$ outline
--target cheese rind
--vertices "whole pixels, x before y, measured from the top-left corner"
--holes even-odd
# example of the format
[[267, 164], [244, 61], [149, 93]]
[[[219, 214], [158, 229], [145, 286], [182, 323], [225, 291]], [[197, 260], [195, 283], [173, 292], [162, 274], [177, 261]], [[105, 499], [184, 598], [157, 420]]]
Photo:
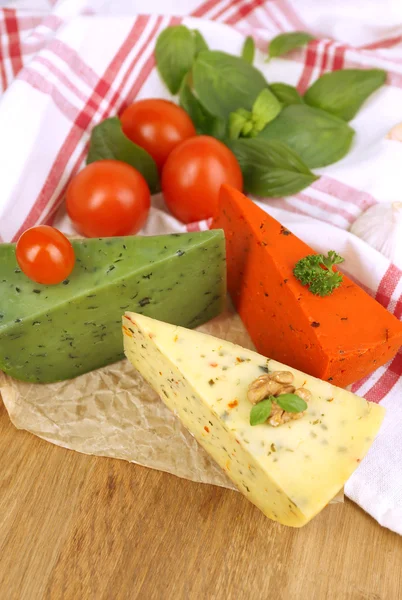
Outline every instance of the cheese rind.
[[259, 354], [208, 335], [163, 323], [134, 313], [127, 313], [123, 319], [124, 344], [126, 356], [158, 393], [167, 406], [176, 413], [184, 425], [224, 470], [242, 493], [270, 518], [283, 524], [296, 527], [304, 525], [320, 511], [339, 491], [367, 452], [382, 422], [384, 409], [344, 390], [276, 362], [268, 360], [268, 370], [290, 370], [294, 375], [296, 387], [307, 387], [313, 395], [304, 417], [275, 428], [267, 424], [252, 427], [249, 423], [251, 405], [246, 396], [248, 385], [267, 369], [267, 359]]

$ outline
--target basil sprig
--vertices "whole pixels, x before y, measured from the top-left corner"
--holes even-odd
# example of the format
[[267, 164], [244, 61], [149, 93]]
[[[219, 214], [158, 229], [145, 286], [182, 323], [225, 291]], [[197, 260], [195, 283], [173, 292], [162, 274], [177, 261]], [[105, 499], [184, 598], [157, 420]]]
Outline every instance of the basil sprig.
[[[294, 194], [312, 184], [318, 178], [309, 170], [334, 163], [346, 155], [352, 143], [354, 131], [346, 122], [354, 117], [367, 98], [385, 82], [386, 73], [380, 69], [359, 70], [353, 69], [341, 70], [323, 75], [310, 87], [302, 98], [294, 86], [279, 82], [269, 85], [261, 72], [252, 65], [256, 47], [251, 36], [245, 39], [240, 57], [220, 51], [210, 50], [201, 32], [181, 24], [164, 29], [158, 37], [155, 49], [155, 59], [160, 76], [172, 94], [179, 94], [179, 101], [194, 123], [197, 133], [215, 137], [230, 147], [236, 156], [242, 170], [246, 192], [268, 197], [279, 197]], [[107, 118], [92, 130], [87, 163], [105, 159], [114, 159], [128, 163], [141, 172], [147, 181], [152, 193], [160, 190], [157, 166], [148, 153], [125, 136], [118, 117]], [[274, 37], [269, 46], [269, 57], [274, 58], [303, 45], [314, 39], [309, 33], [291, 32]]]
[[290, 51], [301, 47], [305, 45], [310, 41], [311, 41], [315, 38], [306, 32], [296, 31], [297, 32], [292, 32], [281, 34], [272, 39], [270, 43], [268, 48], [268, 52], [269, 58], [272, 58], [280, 56]]
[[271, 414], [272, 408], [272, 403], [276, 402], [281, 409], [287, 412], [295, 413], [302, 412], [307, 409], [307, 403], [301, 398], [295, 394], [283, 394], [276, 397], [272, 396], [254, 405], [250, 413], [250, 425], [253, 426], [265, 423]]
[[265, 140], [257, 137], [252, 139], [239, 139], [231, 141], [229, 145], [236, 157], [242, 170], [245, 190], [250, 193], [268, 197], [280, 197], [294, 194], [312, 184], [317, 178], [309, 169], [295, 152], [278, 140]]
[[386, 72], [380, 69], [372, 69], [368, 70], [356, 69], [344, 69], [324, 74], [309, 88], [305, 94], [304, 99], [307, 104], [326, 111], [346, 121], [352, 120], [365, 101], [371, 94], [384, 84], [386, 77]]
[[150, 155], [142, 148], [134, 143], [123, 134], [120, 121], [117, 117], [112, 117], [103, 121], [92, 129], [88, 154], [87, 159], [87, 164], [100, 160], [107, 159], [113, 159], [128, 163], [140, 172], [146, 180], [152, 193], [159, 192], [159, 178], [156, 164]]
[[[199, 134], [210, 135], [226, 143], [234, 152], [242, 169], [245, 192], [270, 197], [277, 197], [294, 194], [308, 186], [318, 178], [309, 169], [327, 166], [341, 159], [349, 152], [355, 132], [346, 122], [352, 118], [369, 95], [384, 83], [386, 73], [379, 69], [361, 70], [351, 69], [325, 74], [316, 81], [302, 97], [294, 86], [279, 82], [268, 84], [261, 72], [253, 66], [255, 47], [252, 37], [245, 38], [240, 57], [225, 52], [210, 50], [199, 30], [191, 30], [183, 25], [166, 28], [160, 35], [156, 43], [155, 56], [159, 72], [172, 94], [179, 92], [180, 104], [190, 116]], [[281, 56], [310, 42], [314, 37], [308, 33], [297, 31], [279, 35], [271, 41], [268, 51], [270, 58]], [[155, 170], [149, 162], [151, 158], [146, 154], [141, 156], [136, 152], [135, 162], [143, 162], [152, 183]]]

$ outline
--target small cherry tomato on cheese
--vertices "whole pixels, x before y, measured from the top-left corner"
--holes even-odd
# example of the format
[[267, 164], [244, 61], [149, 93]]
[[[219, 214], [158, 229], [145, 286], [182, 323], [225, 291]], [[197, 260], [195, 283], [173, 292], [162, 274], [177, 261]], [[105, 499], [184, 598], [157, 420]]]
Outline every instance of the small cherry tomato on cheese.
[[146, 181], [141, 173], [126, 163], [114, 160], [101, 160], [88, 165], [72, 179], [67, 189], [66, 198], [66, 206], [68, 214], [75, 227], [79, 232], [88, 237], [104, 237], [128, 235], [137, 233], [144, 225], [150, 209], [150, 192]]
[[172, 102], [162, 99], [144, 99], [136, 102], [127, 107], [121, 115], [121, 121], [123, 132], [128, 138], [148, 152], [156, 163], [160, 171], [170, 153], [182, 141], [196, 135], [196, 130], [189, 116], [183, 109]]
[[162, 189], [165, 201], [172, 214], [183, 223], [189, 223], [213, 217], [218, 213], [219, 191], [222, 184], [228, 184], [241, 191], [243, 184], [242, 174], [236, 158], [229, 148], [215, 138], [207, 136], [198, 136], [184, 141], [171, 152], [162, 171]]
[[58, 284], [67, 278], [72, 271], [75, 263], [75, 257], [73, 248], [70, 241], [61, 232], [54, 228], [49, 226], [41, 225], [26, 230], [20, 237], [16, 245], [16, 259], [22, 271], [32, 280], [38, 283], [47, 285]]

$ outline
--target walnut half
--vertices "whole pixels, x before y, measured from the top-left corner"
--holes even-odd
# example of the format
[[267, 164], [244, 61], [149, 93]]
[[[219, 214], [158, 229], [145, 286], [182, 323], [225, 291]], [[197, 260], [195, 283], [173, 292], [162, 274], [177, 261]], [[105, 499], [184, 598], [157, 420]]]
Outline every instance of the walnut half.
[[277, 402], [272, 402], [272, 406], [271, 413], [268, 419], [268, 422], [271, 426], [276, 427], [292, 420], [297, 420], [301, 418], [304, 414], [304, 412], [294, 413], [288, 412], [283, 410], [280, 406], [275, 403]]
[[272, 395], [275, 396], [282, 389], [282, 384], [271, 379], [272, 378], [268, 374], [261, 376], [249, 385], [247, 397], [249, 401], [253, 404], [255, 404], [268, 397]]

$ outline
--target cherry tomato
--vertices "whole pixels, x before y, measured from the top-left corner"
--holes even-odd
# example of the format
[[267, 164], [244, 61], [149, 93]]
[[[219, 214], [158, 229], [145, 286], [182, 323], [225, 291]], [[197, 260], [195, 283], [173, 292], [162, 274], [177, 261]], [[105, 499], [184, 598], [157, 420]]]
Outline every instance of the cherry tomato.
[[88, 165], [73, 178], [68, 187], [66, 195], [66, 206], [68, 214], [77, 230], [87, 237], [106, 237], [127, 235], [137, 233], [144, 225], [148, 215], [150, 206], [150, 193], [146, 180], [136, 169], [126, 163], [114, 160], [101, 160]]
[[171, 151], [182, 141], [196, 135], [196, 131], [190, 118], [184, 110], [172, 102], [161, 99], [145, 99], [136, 102], [129, 106], [121, 115], [122, 129], [126, 136], [149, 153], [155, 161], [160, 171]]
[[182, 222], [187, 223], [203, 220], [216, 215], [218, 211], [219, 191], [222, 184], [226, 183], [241, 191], [243, 184], [242, 174], [238, 163], [233, 153], [222, 143], [214, 138], [207, 136], [198, 136], [182, 142], [170, 155], [167, 160], [162, 173], [162, 188], [166, 204], [173, 215]]
[[69, 240], [61, 232], [54, 228], [49, 226], [41, 225], [26, 230], [20, 237], [16, 245], [16, 259], [22, 271], [32, 280], [38, 283], [47, 285], [58, 284], [67, 278], [73, 270], [75, 259], [74, 250]]

